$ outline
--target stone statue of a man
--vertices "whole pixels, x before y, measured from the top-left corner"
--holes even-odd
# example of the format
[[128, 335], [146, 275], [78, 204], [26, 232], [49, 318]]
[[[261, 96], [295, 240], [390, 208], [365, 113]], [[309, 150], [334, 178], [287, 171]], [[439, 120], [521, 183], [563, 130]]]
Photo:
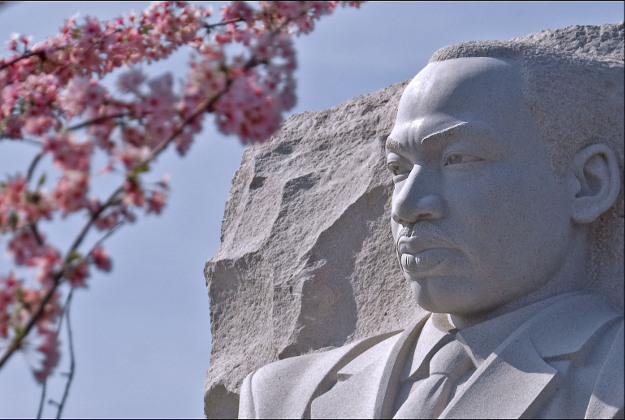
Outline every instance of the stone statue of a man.
[[623, 416], [623, 316], [586, 291], [608, 274], [623, 256], [623, 61], [566, 56], [521, 43], [463, 43], [439, 50], [407, 87], [401, 99], [396, 122], [386, 144], [388, 166], [394, 181], [391, 222], [399, 262], [420, 306], [432, 312], [400, 332], [379, 335], [328, 351], [285, 359], [266, 366], [248, 376], [242, 385], [239, 414], [242, 418], [286, 417], [295, 418], [502, 418], [610, 418]]

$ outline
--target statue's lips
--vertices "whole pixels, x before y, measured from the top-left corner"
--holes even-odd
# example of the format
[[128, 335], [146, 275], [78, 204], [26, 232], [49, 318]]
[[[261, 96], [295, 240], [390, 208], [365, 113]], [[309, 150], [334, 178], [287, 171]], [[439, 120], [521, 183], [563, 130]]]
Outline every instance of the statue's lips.
[[406, 253], [415, 255], [427, 250], [439, 248], [455, 248], [450, 242], [437, 236], [427, 235], [414, 235], [412, 236], [401, 236], [398, 241], [398, 250], [400, 254]]
[[406, 273], [417, 276], [421, 275], [434, 274], [440, 269], [444, 268], [456, 254], [455, 250], [449, 242], [435, 237], [427, 236], [401, 237], [398, 242], [398, 250], [402, 267]]

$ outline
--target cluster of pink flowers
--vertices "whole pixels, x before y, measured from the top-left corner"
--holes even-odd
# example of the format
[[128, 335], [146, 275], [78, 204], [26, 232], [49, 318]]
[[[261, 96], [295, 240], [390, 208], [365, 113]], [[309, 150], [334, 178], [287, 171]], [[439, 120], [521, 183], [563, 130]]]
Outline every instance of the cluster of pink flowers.
[[57, 332], [47, 329], [40, 332], [40, 337], [42, 338], [42, 342], [36, 349], [44, 355], [42, 365], [33, 371], [35, 378], [39, 383], [43, 383], [49, 374], [51, 373], [58, 363], [60, 356], [58, 348], [59, 346], [58, 334]]
[[[10, 273], [5, 277], [0, 274], [0, 338], [9, 340], [13, 336], [21, 334], [20, 329], [14, 327], [21, 325], [29, 319], [33, 310], [43, 305], [43, 309], [36, 323], [37, 330], [41, 344], [36, 348], [43, 356], [43, 362], [41, 366], [35, 369], [34, 374], [36, 379], [41, 382], [50, 374], [58, 362], [59, 358], [57, 334], [53, 331], [53, 327], [62, 311], [58, 303], [58, 293], [54, 292], [51, 299], [47, 303], [43, 304], [43, 300], [46, 290], [36, 290], [32, 288], [25, 288], [22, 280], [18, 279], [14, 273]], [[16, 328], [12, 332], [11, 327]]]
[[[153, 160], [172, 142], [181, 156], [188, 151], [194, 137], [202, 128], [202, 116], [214, 112], [218, 127], [223, 133], [236, 134], [243, 143], [264, 141], [280, 127], [284, 112], [294, 107], [296, 58], [291, 37], [312, 31], [316, 20], [333, 12], [338, 4], [358, 7], [361, 2], [315, 1], [261, 1], [256, 9], [239, 0], [221, 8], [221, 20], [210, 24], [211, 9], [170, 1], [154, 3], [141, 13], [104, 21], [92, 17], [67, 19], [57, 35], [31, 46], [31, 38], [15, 34], [8, 43], [9, 57], [0, 58], [0, 139], [24, 140], [40, 144], [40, 150], [26, 174], [14, 174], [0, 184], [0, 234], [10, 236], [8, 250], [16, 265], [36, 268], [35, 283], [27, 285], [13, 273], [0, 277], [0, 338], [20, 341], [34, 325], [43, 343], [37, 349], [45, 356], [42, 368], [35, 371], [36, 378], [42, 382], [58, 362], [58, 338], [52, 329], [60, 313], [58, 288], [63, 284], [78, 288], [86, 284], [90, 264], [103, 271], [111, 271], [112, 261], [99, 242], [89, 252], [82, 251], [84, 235], [63, 255], [40, 231], [39, 220], [83, 212], [89, 217], [83, 230], [93, 227], [107, 233], [125, 221], [135, 221], [137, 210], [159, 214], [165, 205], [169, 192], [167, 178], [152, 185], [143, 180]], [[130, 66], [164, 59], [181, 46], [189, 46], [194, 53], [186, 82], [178, 91], [170, 74], [150, 79], [141, 71]], [[100, 174], [123, 175], [118, 188], [105, 200], [94, 195], [91, 187], [93, 155], [101, 152], [109, 162]], [[122, 66], [131, 67], [119, 76], [115, 95], [102, 85], [101, 78]], [[35, 177], [40, 159], [50, 158], [58, 172], [56, 178]], [[245, 52], [233, 56], [226, 53], [228, 44], [240, 44]], [[0, 355], [0, 367], [7, 358]]]
[[51, 154], [56, 165], [66, 170], [72, 170], [84, 172], [88, 172], [89, 170], [92, 147], [91, 143], [85, 142], [80, 143], [75, 141], [73, 133], [69, 132], [61, 132], [49, 137], [44, 135], [43, 140], [43, 152]]
[[23, 229], [26, 225], [35, 224], [42, 218], [50, 219], [53, 209], [53, 204], [48, 194], [36, 190], [31, 192], [28, 188], [26, 178], [19, 174], [5, 181], [0, 184], [0, 233], [14, 232]]

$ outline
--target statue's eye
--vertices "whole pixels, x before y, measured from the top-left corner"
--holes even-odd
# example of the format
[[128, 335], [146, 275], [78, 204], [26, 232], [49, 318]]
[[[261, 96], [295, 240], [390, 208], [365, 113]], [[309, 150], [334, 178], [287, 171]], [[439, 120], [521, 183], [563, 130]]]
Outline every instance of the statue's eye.
[[397, 183], [402, 181], [402, 180], [406, 179], [410, 172], [410, 168], [406, 167], [406, 165], [401, 162], [395, 161], [390, 161], [387, 163], [387, 167], [393, 176], [393, 182]]
[[483, 159], [467, 154], [463, 153], [450, 153], [445, 156], [443, 162], [443, 166], [447, 166], [482, 161]]
[[390, 162], [386, 165], [389, 170], [393, 175], [397, 175], [400, 173], [401, 169], [399, 165], [395, 162]]

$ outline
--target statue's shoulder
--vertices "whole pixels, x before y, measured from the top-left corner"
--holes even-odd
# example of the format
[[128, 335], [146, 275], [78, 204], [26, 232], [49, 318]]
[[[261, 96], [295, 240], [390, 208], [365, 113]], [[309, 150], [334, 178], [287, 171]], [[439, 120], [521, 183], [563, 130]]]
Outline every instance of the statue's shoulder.
[[586, 413], [585, 418], [623, 418], [625, 405], [625, 356], [623, 344], [625, 340], [624, 331], [625, 323], [621, 315], [613, 324], [613, 326], [608, 330], [607, 339], [604, 344], [607, 349], [604, 356], [601, 360], [600, 370], [593, 388], [592, 395]]
[[[594, 295], [582, 294], [567, 298], [538, 314], [537, 320], [526, 330], [531, 339], [533, 346], [547, 363], [559, 370], [559, 390], [554, 397], [545, 407], [540, 417], [558, 417], [567, 412], [573, 417], [596, 418], [622, 418], [624, 403], [624, 343], [623, 333], [624, 323], [623, 312], [606, 305], [601, 299]], [[576, 394], [575, 402], [563, 397]]]
[[301, 418], [306, 416], [310, 406], [310, 401], [328, 389], [336, 380], [337, 372], [364, 353], [380, 347], [385, 347], [395, 341], [401, 330], [377, 335], [337, 348], [321, 352], [288, 358], [271, 363], [248, 375], [245, 379], [241, 389], [239, 409], [239, 418]]

